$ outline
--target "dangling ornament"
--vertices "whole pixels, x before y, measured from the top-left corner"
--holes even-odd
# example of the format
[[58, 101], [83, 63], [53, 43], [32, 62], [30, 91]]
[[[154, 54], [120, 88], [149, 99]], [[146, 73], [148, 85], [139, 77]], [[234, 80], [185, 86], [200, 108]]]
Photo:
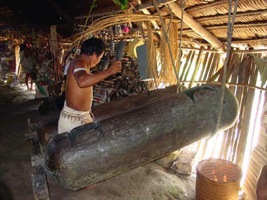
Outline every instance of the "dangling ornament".
[[127, 26], [124, 26], [122, 30], [122, 31], [124, 34], [128, 34], [130, 30], [131, 29]]

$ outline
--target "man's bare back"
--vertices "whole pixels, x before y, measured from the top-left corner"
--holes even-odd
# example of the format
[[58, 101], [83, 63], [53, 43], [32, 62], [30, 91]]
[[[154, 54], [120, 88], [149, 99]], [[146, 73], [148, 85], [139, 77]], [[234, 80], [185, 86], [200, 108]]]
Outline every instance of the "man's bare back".
[[[82, 76], [87, 76], [85, 77], [91, 78], [89, 72], [87, 71], [86, 70], [86, 66], [82, 60], [74, 60], [71, 64], [68, 71], [67, 77], [66, 90], [66, 98], [67, 106], [76, 110], [87, 111], [91, 109], [93, 97], [93, 86], [83, 87], [83, 88], [79, 86], [77, 80], [76, 82], [76, 78], [80, 80]], [[74, 69], [82, 69], [79, 71], [75, 73], [74, 74]], [[81, 70], [83, 69], [85, 69], [85, 70]]]

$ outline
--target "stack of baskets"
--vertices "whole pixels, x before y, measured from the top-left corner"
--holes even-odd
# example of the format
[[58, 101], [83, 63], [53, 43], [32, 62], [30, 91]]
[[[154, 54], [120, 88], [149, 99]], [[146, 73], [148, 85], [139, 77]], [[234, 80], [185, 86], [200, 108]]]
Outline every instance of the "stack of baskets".
[[196, 191], [196, 200], [238, 200], [238, 193], [240, 189], [240, 181], [242, 176], [242, 172], [241, 168], [237, 165], [227, 160], [210, 158], [210, 159], [203, 160], [198, 164], [197, 168]]

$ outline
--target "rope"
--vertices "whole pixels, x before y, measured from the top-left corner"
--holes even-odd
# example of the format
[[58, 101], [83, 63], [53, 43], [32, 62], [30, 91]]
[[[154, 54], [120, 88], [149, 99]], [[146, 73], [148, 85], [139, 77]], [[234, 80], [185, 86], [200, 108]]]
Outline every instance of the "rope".
[[[159, 10], [158, 6], [158, 2], [157, 0], [153, 0], [153, 4], [157, 11], [159, 15], [161, 23], [162, 23], [163, 30], [164, 34], [168, 47], [171, 59], [172, 64], [175, 74], [177, 82], [177, 88], [180, 88], [180, 83], [176, 68], [175, 69], [175, 64], [173, 56], [171, 50], [169, 39], [168, 37], [166, 28], [162, 17]], [[157, 3], [154, 2], [157, 1]]]
[[235, 19], [237, 9], [238, 1], [238, 0], [235, 1], [234, 10], [232, 15], [231, 16], [232, 8], [232, 0], [229, 0], [229, 5], [228, 20], [227, 39], [227, 49], [226, 56], [223, 68], [222, 88], [222, 93], [220, 99], [220, 105], [219, 110], [218, 117], [215, 129], [213, 135], [216, 133], [219, 127], [221, 119], [223, 103], [225, 92], [226, 82], [227, 66], [229, 61], [229, 57], [231, 50], [231, 44], [233, 32], [233, 30]]
[[168, 4], [166, 5], [164, 5], [168, 8], [170, 15], [170, 21], [168, 26], [167, 33], [169, 34], [172, 23], [173, 19], [173, 15], [172, 10]]
[[[181, 24], [180, 27], [179, 45], [178, 63], [178, 66], [177, 71], [178, 75], [179, 75], [181, 63], [180, 64], [181, 60], [181, 56], [182, 50], [181, 44], [182, 46], [182, 38], [183, 22], [183, 17], [184, 13], [185, 5], [186, 4], [184, 0], [180, 0], [179, 3], [179, 4], [182, 9], [182, 11], [180, 21], [181, 21], [180, 24]], [[182, 88], [177, 86], [177, 92], [180, 88], [181, 91]]]

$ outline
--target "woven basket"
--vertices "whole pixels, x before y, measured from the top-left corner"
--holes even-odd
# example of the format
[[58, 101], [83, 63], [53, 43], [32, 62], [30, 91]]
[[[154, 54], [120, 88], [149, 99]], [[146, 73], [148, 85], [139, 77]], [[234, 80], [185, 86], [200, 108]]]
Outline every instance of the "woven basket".
[[242, 172], [240, 167], [233, 163], [229, 161], [221, 159], [216, 159], [210, 158], [212, 159], [208, 159], [200, 161], [197, 167], [196, 190], [196, 200], [238, 200], [238, 194], [240, 187], [240, 180], [242, 176]]

